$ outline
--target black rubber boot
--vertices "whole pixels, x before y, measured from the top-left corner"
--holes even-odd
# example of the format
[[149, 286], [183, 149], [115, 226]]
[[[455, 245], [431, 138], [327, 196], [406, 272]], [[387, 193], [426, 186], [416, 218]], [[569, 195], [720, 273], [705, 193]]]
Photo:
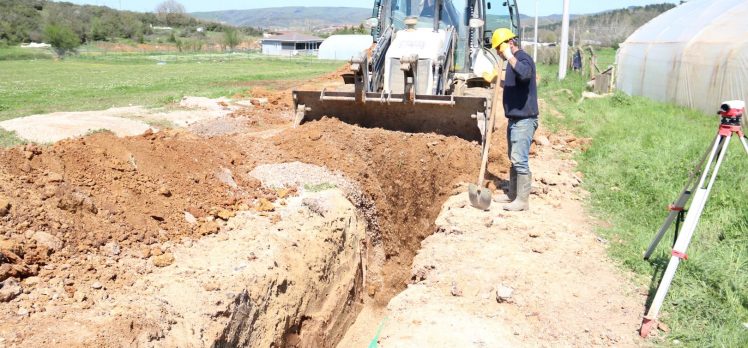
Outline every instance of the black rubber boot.
[[495, 199], [496, 202], [501, 203], [508, 203], [512, 202], [516, 198], [517, 192], [517, 175], [516, 170], [512, 167], [510, 170], [510, 175], [508, 189], [507, 193], [501, 195]]
[[508, 204], [503, 207], [504, 210], [511, 211], [520, 211], [529, 210], [529, 197], [531, 190], [532, 177], [531, 174], [517, 174], [517, 194], [515, 200]]

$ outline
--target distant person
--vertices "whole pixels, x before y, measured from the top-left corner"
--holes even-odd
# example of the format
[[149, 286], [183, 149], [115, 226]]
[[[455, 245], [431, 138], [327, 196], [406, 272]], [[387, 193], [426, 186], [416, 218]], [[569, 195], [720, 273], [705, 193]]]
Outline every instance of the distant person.
[[[529, 197], [531, 189], [532, 178], [529, 166], [529, 154], [531, 143], [538, 125], [538, 118], [539, 114], [537, 96], [536, 68], [533, 59], [523, 50], [518, 46], [517, 37], [509, 28], [499, 28], [492, 34], [492, 46], [503, 60], [508, 62], [505, 75], [503, 95], [503, 104], [505, 115], [508, 119], [507, 130], [507, 139], [508, 153], [511, 164], [508, 193], [497, 198], [498, 202], [508, 203], [502, 209], [509, 211], [521, 211], [529, 209]], [[486, 81], [493, 81], [501, 70], [497, 69], [492, 73], [483, 74]]]
[[575, 71], [581, 71], [582, 67], [582, 58], [580, 49], [577, 48], [577, 49], [573, 56], [572, 61], [572, 69]]

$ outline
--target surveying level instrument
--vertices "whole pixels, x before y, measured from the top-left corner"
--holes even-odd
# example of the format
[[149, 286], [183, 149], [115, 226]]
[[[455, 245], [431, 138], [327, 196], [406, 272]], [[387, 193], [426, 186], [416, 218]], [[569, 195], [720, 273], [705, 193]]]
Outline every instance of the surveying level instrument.
[[[643, 337], [647, 337], [652, 329], [656, 326], [658, 314], [671, 284], [680, 261], [688, 258], [686, 250], [690, 242], [728, 149], [732, 136], [736, 133], [748, 155], [748, 142], [741, 126], [745, 107], [744, 101], [735, 100], [723, 102], [718, 113], [721, 117], [719, 128], [713, 144], [709, 147], [691, 173], [688, 181], [677, 200], [667, 208], [671, 211], [644, 254], [644, 259], [648, 260], [664, 235], [674, 221], [676, 222], [674, 244], [671, 253], [671, 257], [650, 307], [642, 322], [639, 334]], [[693, 196], [693, 200], [686, 211], [685, 205]], [[699, 175], [699, 181], [694, 180]]]

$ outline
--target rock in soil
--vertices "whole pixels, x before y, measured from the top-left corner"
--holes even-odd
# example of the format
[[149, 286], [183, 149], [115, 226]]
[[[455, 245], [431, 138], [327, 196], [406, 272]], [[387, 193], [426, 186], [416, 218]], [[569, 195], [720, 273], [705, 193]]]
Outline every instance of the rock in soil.
[[9, 200], [5, 198], [0, 197], [0, 217], [2, 217], [8, 214], [10, 210], [11, 206], [11, 204]]
[[118, 243], [116, 242], [108, 242], [103, 248], [104, 253], [109, 256], [113, 257], [118, 255], [121, 253], [121, 249]]
[[275, 208], [271, 202], [265, 198], [261, 198], [259, 205], [257, 206], [256, 210], [260, 212], [271, 212], [275, 210]]
[[58, 238], [48, 233], [44, 232], [37, 232], [33, 235], [33, 239], [36, 240], [37, 244], [41, 245], [51, 250], [55, 251], [59, 251], [63, 245], [62, 241]]
[[227, 210], [221, 210], [215, 215], [220, 219], [226, 221], [235, 216], [236, 214], [237, 213]]
[[158, 267], [166, 267], [172, 264], [175, 260], [174, 256], [170, 253], [166, 253], [161, 255], [153, 257], [153, 264]]
[[496, 298], [499, 303], [512, 303], [512, 298], [513, 292], [514, 290], [510, 287], [504, 285], [504, 284], [500, 284], [502, 285], [499, 285], [496, 291]]
[[199, 229], [198, 230], [200, 235], [208, 235], [217, 233], [220, 229], [220, 226], [214, 221], [210, 221], [201, 225]]
[[192, 214], [186, 211], [184, 213], [185, 220], [188, 224], [192, 225], [196, 225], [198, 222], [197, 218]]
[[9, 278], [0, 283], [0, 302], [9, 302], [22, 293], [23, 290], [19, 282], [16, 278]]

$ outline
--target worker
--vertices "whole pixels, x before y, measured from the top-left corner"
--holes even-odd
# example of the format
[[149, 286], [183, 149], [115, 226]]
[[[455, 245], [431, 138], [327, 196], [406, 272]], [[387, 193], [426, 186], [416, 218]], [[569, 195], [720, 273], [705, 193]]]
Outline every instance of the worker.
[[[507, 126], [507, 139], [508, 153], [511, 164], [508, 193], [495, 199], [499, 202], [508, 203], [502, 209], [509, 211], [521, 211], [529, 209], [529, 197], [531, 189], [532, 178], [529, 166], [529, 153], [532, 140], [538, 125], [538, 117], [539, 113], [537, 98], [536, 68], [532, 58], [518, 46], [517, 37], [510, 29], [501, 28], [494, 31], [492, 38], [492, 46], [501, 58], [508, 62], [503, 87], [503, 104], [505, 115], [508, 119]], [[483, 77], [488, 81], [493, 81], [497, 77], [500, 70], [496, 69], [493, 73], [485, 73]]]
[[581, 72], [582, 66], [582, 58], [581, 51], [578, 47], [576, 51], [573, 55], [572, 60], [572, 67], [573, 71], [576, 71]]

